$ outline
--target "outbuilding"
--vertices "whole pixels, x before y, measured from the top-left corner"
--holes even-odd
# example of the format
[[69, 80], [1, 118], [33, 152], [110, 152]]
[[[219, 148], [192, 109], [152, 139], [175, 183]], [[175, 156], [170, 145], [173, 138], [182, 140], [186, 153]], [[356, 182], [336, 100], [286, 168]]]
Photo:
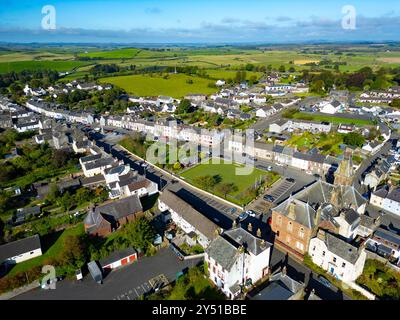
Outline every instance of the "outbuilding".
[[0, 264], [4, 263], [10, 265], [19, 263], [42, 255], [40, 239], [39, 234], [31, 237], [27, 238], [4, 244], [4, 245], [0, 246]]
[[111, 255], [99, 261], [103, 271], [108, 272], [125, 265], [132, 263], [138, 259], [138, 254], [136, 250], [132, 248], [128, 248], [128, 249], [113, 252]]

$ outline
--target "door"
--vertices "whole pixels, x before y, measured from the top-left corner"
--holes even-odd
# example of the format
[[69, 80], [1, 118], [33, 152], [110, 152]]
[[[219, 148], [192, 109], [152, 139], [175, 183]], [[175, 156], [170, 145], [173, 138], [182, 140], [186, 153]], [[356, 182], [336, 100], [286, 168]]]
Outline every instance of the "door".
[[131, 255], [129, 258], [129, 262], [134, 262], [136, 260], [136, 256], [135, 255]]
[[126, 265], [128, 262], [128, 258], [123, 258], [125, 259], [122, 259], [121, 263], [122, 265]]

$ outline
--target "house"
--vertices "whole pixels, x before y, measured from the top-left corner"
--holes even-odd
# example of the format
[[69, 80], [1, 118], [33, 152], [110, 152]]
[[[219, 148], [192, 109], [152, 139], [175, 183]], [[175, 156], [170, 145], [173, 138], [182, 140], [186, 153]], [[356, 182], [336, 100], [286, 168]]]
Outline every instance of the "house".
[[343, 133], [345, 134], [350, 133], [355, 131], [355, 125], [345, 124], [340, 124], [338, 127], [337, 132], [339, 133]]
[[388, 186], [384, 186], [372, 193], [370, 201], [371, 204], [377, 207], [394, 214], [400, 216], [400, 188], [394, 188], [390, 190]]
[[214, 222], [210, 220], [200, 212], [193, 208], [192, 205], [181, 198], [175, 193], [167, 189], [162, 192], [162, 193], [158, 200], [158, 206], [161, 212], [168, 211], [171, 213], [171, 217], [175, 224], [187, 234], [191, 232], [195, 232], [197, 236], [197, 241], [203, 248], [207, 248], [212, 240], [218, 236], [220, 229]]
[[400, 258], [400, 236], [393, 232], [380, 228], [376, 230], [371, 238], [367, 240], [367, 247], [372, 251], [384, 257], [392, 260], [396, 260]]
[[371, 189], [375, 189], [382, 181], [386, 179], [390, 171], [391, 166], [390, 165], [385, 159], [379, 159], [379, 160], [370, 170], [365, 176], [363, 183]]
[[266, 118], [272, 115], [276, 112], [274, 108], [271, 106], [266, 106], [259, 108], [256, 112], [256, 117], [261, 118]]
[[343, 107], [341, 103], [339, 101], [335, 100], [332, 102], [325, 103], [320, 106], [320, 112], [323, 113], [330, 114], [334, 114], [340, 111]]
[[103, 237], [108, 235], [121, 226], [131, 221], [133, 221], [143, 216], [143, 210], [139, 197], [135, 195], [107, 203], [97, 207], [93, 207], [88, 213], [84, 220], [84, 224], [85, 232], [90, 235]]
[[268, 300], [301, 300], [304, 295], [305, 284], [294, 280], [287, 275], [286, 267], [283, 267], [281, 271], [279, 270], [270, 276], [267, 286], [253, 297], [252, 296], [251, 300], [260, 300], [264, 301]]
[[376, 154], [381, 148], [383, 145], [383, 143], [379, 141], [375, 140], [374, 141], [366, 143], [362, 148], [362, 150], [366, 151], [366, 152], [371, 154], [372, 155]]
[[366, 258], [366, 253], [364, 248], [357, 248], [334, 235], [319, 229], [317, 236], [310, 240], [309, 253], [313, 262], [320, 267], [339, 280], [348, 283], [352, 283], [362, 274]]
[[111, 157], [104, 157], [106, 158], [101, 158], [97, 160], [81, 164], [83, 172], [86, 178], [87, 177], [92, 177], [99, 174], [102, 174], [104, 169], [110, 168], [118, 162], [113, 158]]
[[15, 224], [19, 224], [25, 222], [25, 220], [30, 218], [31, 217], [38, 216], [41, 212], [41, 208], [38, 206], [35, 206], [31, 207], [21, 208], [17, 209], [16, 216]]
[[185, 96], [185, 99], [189, 100], [194, 103], [199, 103], [207, 100], [207, 95], [205, 94], [189, 94]]
[[269, 274], [270, 252], [272, 245], [264, 240], [254, 236], [248, 231], [242, 228], [235, 228], [226, 231], [211, 242], [210, 246], [206, 249], [205, 260], [208, 266], [210, 280], [230, 299], [233, 299], [241, 293], [241, 288], [250, 284], [254, 284]]
[[42, 255], [42, 251], [41, 246], [39, 234], [34, 236], [12, 242], [7, 243], [0, 246], [0, 264], [3, 264], [7, 266], [17, 264], [34, 258]]
[[279, 133], [279, 134], [285, 131], [289, 128], [289, 121], [285, 119], [279, 119], [279, 120], [269, 125], [269, 131], [275, 133]]
[[381, 224], [381, 218], [379, 215], [377, 218], [373, 218], [365, 214], [364, 214], [360, 216], [360, 225], [358, 226], [357, 233], [362, 237], [370, 237]]
[[[310, 239], [317, 229], [321, 227], [332, 231], [339, 234], [345, 238], [352, 238], [356, 232], [360, 214], [364, 214], [367, 202], [357, 190], [352, 186], [335, 184], [333, 185], [319, 180], [295, 194], [294, 194], [274, 208], [272, 208], [272, 222], [271, 226], [272, 230], [276, 235], [274, 244], [283, 250], [301, 259], [307, 251]], [[350, 208], [355, 211], [349, 211]]]
[[126, 248], [128, 249], [116, 251], [111, 254], [107, 257], [100, 260], [99, 263], [102, 268], [104, 273], [108, 273], [116, 269], [134, 262], [138, 260], [138, 254], [136, 250], [132, 248]]

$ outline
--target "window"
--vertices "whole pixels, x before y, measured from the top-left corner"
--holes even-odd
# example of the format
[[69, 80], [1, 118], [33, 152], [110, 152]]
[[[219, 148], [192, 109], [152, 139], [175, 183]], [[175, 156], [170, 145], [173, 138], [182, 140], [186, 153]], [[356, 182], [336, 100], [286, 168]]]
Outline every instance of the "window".
[[304, 232], [304, 228], [300, 228], [299, 235], [300, 238], [304, 238], [305, 234]]
[[30, 255], [34, 254], [34, 251], [32, 251], [31, 250]]
[[346, 267], [346, 263], [343, 262], [342, 264], [342, 268], [345, 268]]
[[287, 226], [287, 230], [291, 232], [293, 230], [293, 226], [292, 222], [289, 222]]
[[297, 240], [296, 246], [299, 250], [304, 251], [304, 247], [303, 243], [302, 243], [298, 241]]
[[336, 262], [337, 261], [336, 257], [333, 257], [333, 262]]
[[280, 225], [282, 224], [282, 217], [280, 216], [279, 215], [277, 224]]
[[322, 254], [323, 258], [325, 255], [325, 251], [323, 251]]
[[217, 267], [213, 266], [213, 271], [214, 275], [216, 272], [216, 268]]
[[312, 250], [313, 251], [315, 251], [316, 250], [316, 246], [314, 246]]
[[276, 233], [277, 237], [279, 237], [280, 233], [278, 230]]

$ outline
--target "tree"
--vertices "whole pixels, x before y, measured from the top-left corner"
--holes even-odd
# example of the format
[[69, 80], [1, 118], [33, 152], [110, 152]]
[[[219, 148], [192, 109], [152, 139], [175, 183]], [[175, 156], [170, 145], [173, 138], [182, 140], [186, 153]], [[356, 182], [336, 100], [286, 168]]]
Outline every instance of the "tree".
[[393, 99], [392, 103], [391, 104], [392, 107], [398, 109], [400, 109], [400, 99]]
[[344, 143], [350, 146], [358, 147], [362, 147], [363, 146], [365, 142], [365, 138], [360, 134], [355, 132], [352, 132], [346, 135], [345, 134], [344, 140], [343, 138]]
[[283, 65], [282, 64], [279, 68], [279, 72], [284, 73], [286, 70], [285, 66]]
[[190, 112], [192, 108], [192, 106], [190, 100], [186, 99], [182, 99], [180, 103], [176, 109], [176, 114], [186, 114]]
[[291, 73], [293, 73], [297, 70], [293, 67], [294, 66], [290, 67], [288, 71]]
[[205, 176], [199, 176], [194, 178], [194, 183], [200, 186], [200, 188], [207, 190], [213, 189], [213, 188], [218, 182], [216, 178], [209, 175]]
[[221, 183], [216, 186], [216, 191], [224, 195], [224, 198], [226, 198], [228, 194], [234, 192], [238, 190], [238, 188], [235, 184], [231, 183]]
[[129, 245], [135, 248], [139, 248], [146, 252], [147, 252], [153, 242], [155, 235], [154, 229], [150, 224], [148, 220], [144, 218], [141, 218], [129, 223], [124, 226], [124, 238], [128, 241]]
[[82, 267], [85, 262], [85, 247], [84, 242], [82, 237], [75, 235], [68, 235], [64, 240], [64, 248], [60, 256], [60, 260], [62, 264], [69, 265], [73, 266], [74, 268], [78, 268]]
[[52, 158], [53, 165], [57, 168], [61, 168], [66, 165], [71, 156], [70, 152], [69, 152], [65, 150], [55, 150], [53, 154], [53, 160]]
[[325, 91], [325, 84], [323, 80], [318, 80], [316, 81], [311, 83], [310, 87], [310, 91], [319, 94], [323, 94]]

